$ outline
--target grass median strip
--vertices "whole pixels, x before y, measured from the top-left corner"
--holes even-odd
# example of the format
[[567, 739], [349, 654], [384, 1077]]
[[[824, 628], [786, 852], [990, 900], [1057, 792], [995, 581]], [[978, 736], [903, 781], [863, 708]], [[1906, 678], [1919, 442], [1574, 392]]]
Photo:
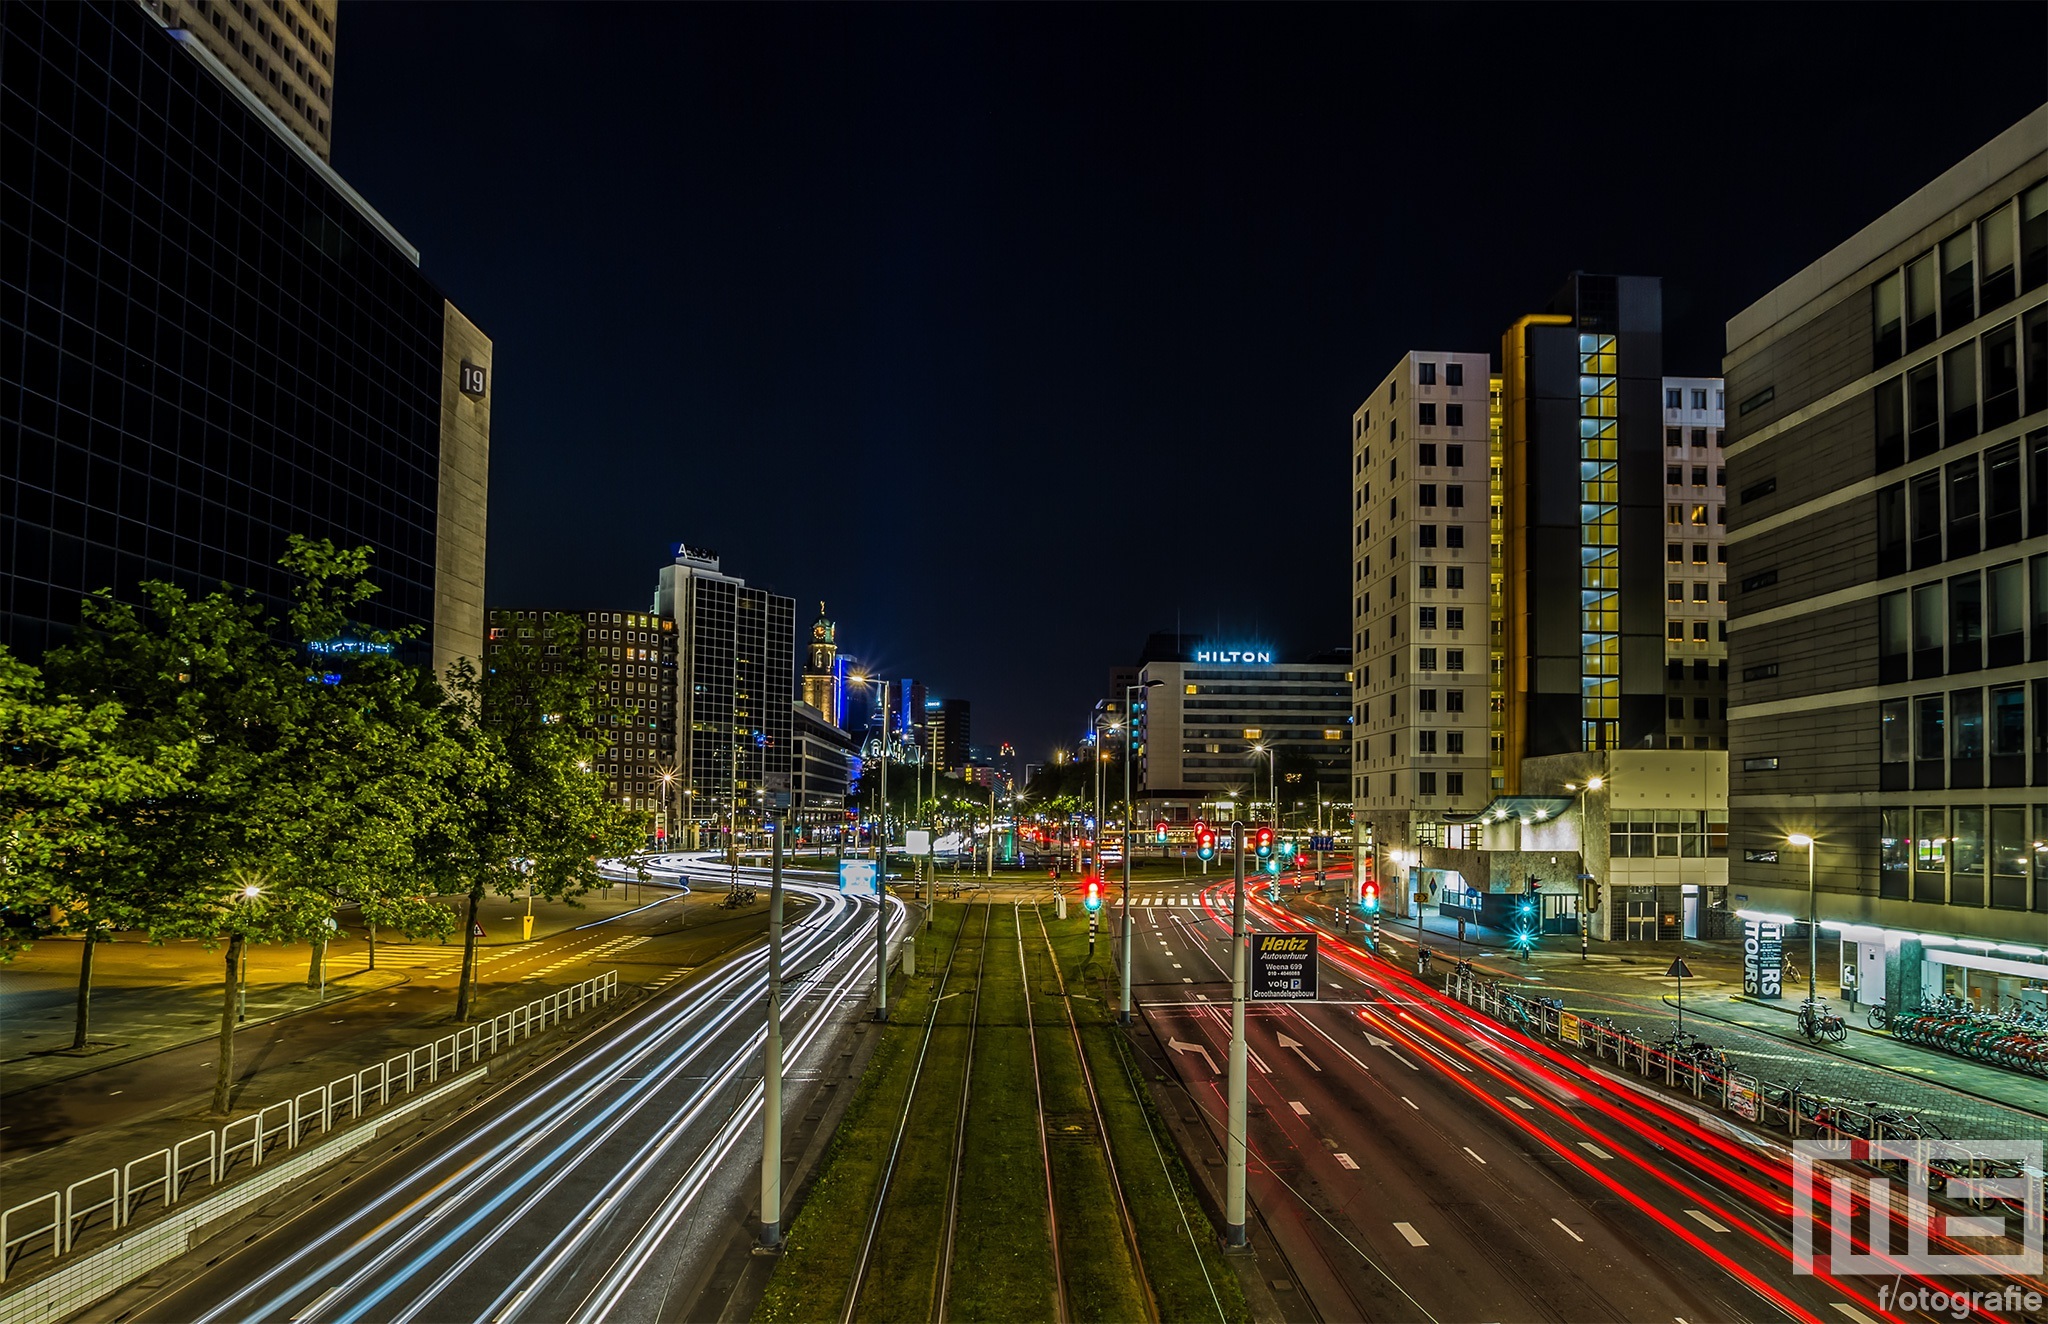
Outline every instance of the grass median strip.
[[[938, 979], [959, 926], [966, 918], [966, 907], [940, 907], [932, 928], [919, 939], [917, 976], [892, 981], [892, 1022], [879, 1030], [883, 1037], [863, 1074], [822, 1163], [822, 1170], [788, 1233], [784, 1251], [754, 1316], [755, 1320], [809, 1324], [838, 1318], [858, 1259], [872, 1204], [893, 1140]], [[925, 1141], [916, 1135], [906, 1137], [906, 1150]]]
[[1140, 1254], [1162, 1321], [1219, 1320], [1231, 1324], [1251, 1318], [1237, 1277], [1218, 1250], [1218, 1236], [1195, 1192], [1180, 1155], [1143, 1082], [1141, 1063], [1118, 1027], [1103, 995], [1117, 976], [1110, 943], [1099, 940], [1093, 960], [1088, 957], [1087, 918], [1075, 910], [1066, 921], [1045, 918], [1069, 988], [1085, 1052], [1095, 1079], [1117, 1169], [1138, 1235]]

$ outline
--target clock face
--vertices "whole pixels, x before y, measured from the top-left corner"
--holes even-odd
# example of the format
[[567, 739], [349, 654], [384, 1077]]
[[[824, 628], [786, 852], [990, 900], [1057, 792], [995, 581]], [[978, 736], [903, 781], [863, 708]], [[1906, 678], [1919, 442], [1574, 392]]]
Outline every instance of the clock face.
[[815, 625], [813, 631], [814, 639], [821, 641], [826, 637], [826, 631], [824, 626], [820, 625]]

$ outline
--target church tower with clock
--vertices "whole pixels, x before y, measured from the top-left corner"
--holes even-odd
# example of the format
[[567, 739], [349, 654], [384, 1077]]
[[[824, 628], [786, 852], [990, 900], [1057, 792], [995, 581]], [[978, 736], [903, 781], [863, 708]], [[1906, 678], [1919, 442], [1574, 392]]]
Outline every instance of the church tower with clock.
[[836, 624], [825, 616], [825, 605], [821, 600], [819, 617], [812, 627], [805, 672], [802, 678], [802, 701], [821, 712], [835, 726], [843, 727], [844, 711], [844, 687], [836, 641]]

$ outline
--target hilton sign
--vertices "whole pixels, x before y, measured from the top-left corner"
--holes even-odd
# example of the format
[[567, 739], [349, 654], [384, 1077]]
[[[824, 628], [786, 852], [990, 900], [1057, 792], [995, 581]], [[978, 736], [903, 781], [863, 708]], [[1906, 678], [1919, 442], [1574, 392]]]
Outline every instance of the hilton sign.
[[1271, 650], [1218, 650], [1206, 649], [1196, 651], [1193, 658], [1196, 663], [1266, 664], [1274, 662]]

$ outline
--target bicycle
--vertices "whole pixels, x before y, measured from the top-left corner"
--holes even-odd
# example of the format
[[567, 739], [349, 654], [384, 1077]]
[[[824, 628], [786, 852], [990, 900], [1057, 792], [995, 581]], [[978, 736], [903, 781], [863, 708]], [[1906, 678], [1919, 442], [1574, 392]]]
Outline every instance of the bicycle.
[[1889, 1015], [1884, 1003], [1872, 1004], [1866, 1013], [1866, 1022], [1872, 1030], [1885, 1030], [1889, 1023]]
[[1815, 999], [1802, 1003], [1798, 1015], [1797, 1025], [1801, 1033], [1810, 1040], [1817, 1041], [1824, 1039], [1830, 1042], [1840, 1043], [1846, 1040], [1846, 1026], [1843, 1018], [1824, 1001]]

